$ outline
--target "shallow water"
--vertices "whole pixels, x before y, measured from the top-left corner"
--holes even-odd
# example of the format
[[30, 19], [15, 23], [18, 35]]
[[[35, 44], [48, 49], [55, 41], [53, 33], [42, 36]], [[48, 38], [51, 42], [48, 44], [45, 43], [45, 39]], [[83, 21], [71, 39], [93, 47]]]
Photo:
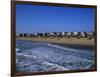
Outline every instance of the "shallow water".
[[92, 49], [83, 49], [71, 48], [59, 45], [60, 44], [56, 45], [58, 44], [55, 45], [50, 43], [38, 42], [21, 41], [18, 41], [17, 39], [16, 44], [16, 72], [36, 72], [40, 71], [38, 72], [49, 71], [57, 71], [70, 70], [87, 69], [93, 68], [94, 64], [94, 52], [93, 54], [94, 50]]

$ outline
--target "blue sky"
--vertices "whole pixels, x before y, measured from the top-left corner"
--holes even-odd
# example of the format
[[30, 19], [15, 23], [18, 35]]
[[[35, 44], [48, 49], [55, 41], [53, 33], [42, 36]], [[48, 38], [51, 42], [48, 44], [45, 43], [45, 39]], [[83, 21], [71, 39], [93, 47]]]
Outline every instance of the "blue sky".
[[46, 32], [69, 32], [80, 31], [84, 31], [88, 32], [90, 31], [94, 31], [95, 9], [93, 8], [82, 8], [66, 7], [49, 6], [37, 5], [31, 5], [17, 4], [16, 7], [16, 32], [19, 33], [29, 33]]

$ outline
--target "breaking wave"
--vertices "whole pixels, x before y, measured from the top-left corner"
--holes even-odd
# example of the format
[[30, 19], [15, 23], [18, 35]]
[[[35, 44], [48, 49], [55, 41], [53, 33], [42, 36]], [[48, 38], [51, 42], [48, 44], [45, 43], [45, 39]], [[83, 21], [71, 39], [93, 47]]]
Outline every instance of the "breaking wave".
[[[49, 43], [45, 43], [37, 42], [39, 43], [33, 42], [22, 42], [21, 44], [21, 40], [19, 44], [19, 42], [17, 43], [16, 54], [16, 66], [17, 72], [36, 72], [41, 71], [39, 72], [48, 71], [56, 71], [71, 70], [83, 69], [87, 69], [91, 68], [94, 64], [94, 56], [92, 51], [90, 52], [89, 50], [84, 52], [84, 50], [82, 50], [71, 48], [61, 46], [57, 45], [54, 45]], [[26, 49], [27, 46], [31, 46], [30, 47]]]
[[[84, 50], [72, 48], [60, 46], [58, 45], [54, 45], [50, 43], [47, 45], [50, 46], [58, 48], [64, 50], [77, 52], [87, 53], [90, 52], [89, 50], [84, 51]], [[90, 54], [91, 53], [89, 53], [89, 54]]]

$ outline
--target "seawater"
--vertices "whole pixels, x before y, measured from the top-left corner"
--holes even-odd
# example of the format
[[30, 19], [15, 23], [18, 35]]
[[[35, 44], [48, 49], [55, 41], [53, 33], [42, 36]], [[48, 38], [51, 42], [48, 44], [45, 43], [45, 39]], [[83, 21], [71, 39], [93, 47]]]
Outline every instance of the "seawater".
[[92, 49], [87, 48], [85, 49], [74, 48], [62, 46], [58, 44], [59, 45], [55, 44], [57, 45], [54, 44], [42, 42], [37, 42], [25, 41], [21, 41], [17, 40], [16, 43], [16, 72], [28, 72], [26, 73], [34, 72], [38, 72], [53, 71], [57, 71], [74, 70], [85, 69], [89, 69], [93, 68], [94, 64], [94, 50]]

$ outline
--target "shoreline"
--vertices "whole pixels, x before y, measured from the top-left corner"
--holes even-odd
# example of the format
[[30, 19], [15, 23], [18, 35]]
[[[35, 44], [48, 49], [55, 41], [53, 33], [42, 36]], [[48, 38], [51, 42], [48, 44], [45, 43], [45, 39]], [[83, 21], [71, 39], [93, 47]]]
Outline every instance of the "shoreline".
[[82, 49], [87, 48], [94, 49], [95, 45], [94, 39], [90, 40], [82, 39], [78, 39], [70, 38], [65, 40], [64, 38], [64, 40], [58, 39], [53, 39], [51, 40], [50, 38], [42, 39], [44, 38], [40, 38], [26, 37], [16, 37], [16, 40], [31, 41], [34, 42], [44, 42], [51, 43], [51, 44], [64, 46], [67, 47], [65, 46], [70, 47], [81, 48]]

